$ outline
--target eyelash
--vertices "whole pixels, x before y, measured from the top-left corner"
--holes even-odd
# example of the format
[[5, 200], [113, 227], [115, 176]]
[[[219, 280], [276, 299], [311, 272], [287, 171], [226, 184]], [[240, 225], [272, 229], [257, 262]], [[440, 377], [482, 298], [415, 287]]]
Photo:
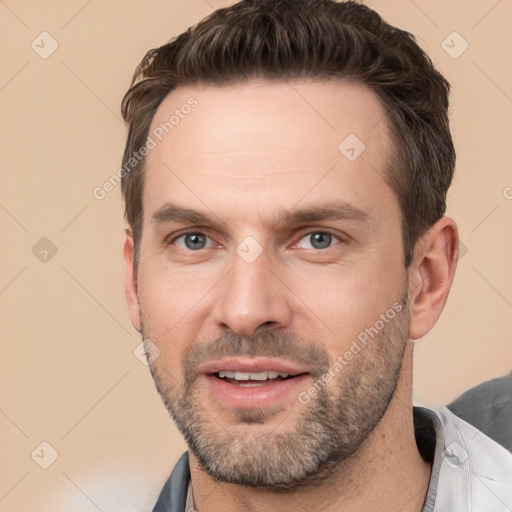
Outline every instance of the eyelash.
[[314, 249], [316, 248], [308, 249], [304, 250], [311, 250], [315, 251], [326, 252], [330, 249], [337, 245], [341, 242], [343, 242], [343, 238], [339, 235], [335, 234], [328, 230], [312, 230], [314, 231], [309, 231], [301, 235], [298, 239], [293, 245], [292, 247], [296, 247], [302, 240], [315, 234], [331, 235], [332, 239], [332, 244], [326, 248], [322, 249]]
[[[301, 233], [299, 237], [293, 243], [292, 248], [296, 247], [303, 239], [314, 234], [326, 234], [332, 237], [338, 241], [333, 240], [333, 244], [328, 247], [323, 249], [304, 249], [309, 250], [321, 252], [327, 252], [327, 251], [340, 243], [346, 242], [345, 238], [326, 229], [317, 229]], [[176, 243], [176, 241], [189, 235], [195, 234], [196, 235], [203, 235], [213, 242], [213, 238], [209, 236], [206, 232], [197, 230], [193, 230], [186, 232], [182, 233], [174, 237], [165, 244], [170, 246]], [[195, 251], [190, 249], [186, 250], [186, 251], [191, 253], [195, 252], [199, 252], [205, 249], [199, 249]], [[216, 244], [217, 246], [220, 244]]]

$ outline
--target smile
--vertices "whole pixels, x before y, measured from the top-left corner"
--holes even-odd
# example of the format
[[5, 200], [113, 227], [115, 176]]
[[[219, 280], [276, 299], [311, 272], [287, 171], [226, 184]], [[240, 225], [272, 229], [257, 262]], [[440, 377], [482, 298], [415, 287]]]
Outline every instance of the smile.
[[199, 376], [205, 385], [208, 393], [220, 406], [243, 409], [248, 409], [274, 406], [283, 404], [284, 400], [289, 400], [293, 395], [297, 396], [306, 387], [306, 382], [310, 377], [309, 368], [290, 362], [268, 358], [246, 358], [234, 357], [208, 363], [200, 368]]
[[213, 374], [218, 378], [223, 379], [231, 384], [247, 387], [264, 386], [272, 382], [280, 381], [294, 377], [289, 375], [291, 374], [272, 371], [265, 371], [248, 373], [246, 372], [236, 372], [224, 370]]

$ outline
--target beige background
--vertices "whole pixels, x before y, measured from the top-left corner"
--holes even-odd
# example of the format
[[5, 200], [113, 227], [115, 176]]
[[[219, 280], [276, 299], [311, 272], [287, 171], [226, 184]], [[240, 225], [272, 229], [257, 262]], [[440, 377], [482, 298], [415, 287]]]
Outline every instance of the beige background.
[[[124, 301], [122, 257], [123, 225], [119, 186], [100, 202], [91, 193], [119, 168], [125, 133], [118, 108], [135, 66], [148, 48], [159, 45], [226, 2], [208, 0], [166, 1], [34, 1], [0, 0], [2, 59], [0, 74], [0, 102], [2, 125], [2, 185], [0, 191], [0, 220], [2, 228], [0, 299], [2, 338], [0, 404], [1, 451], [0, 512], [122, 511], [150, 510], [158, 492], [184, 446], [156, 393], [148, 370], [133, 354], [140, 340], [129, 321]], [[430, 406], [446, 403], [468, 387], [512, 368], [512, 240], [512, 181], [510, 147], [512, 133], [511, 0], [395, 0], [368, 2], [392, 23], [414, 33], [453, 86], [452, 123], [458, 155], [457, 173], [449, 198], [449, 213], [457, 220], [467, 253], [463, 255], [444, 315], [433, 331], [416, 345], [415, 401]], [[32, 40], [40, 53], [51, 48], [48, 36], [38, 36], [45, 30], [58, 42], [58, 49], [45, 60], [31, 48]], [[59, 456], [46, 471], [37, 464], [50, 461], [51, 449], [39, 443], [48, 442]], [[33, 248], [43, 236], [49, 238], [58, 251], [53, 257], [46, 240]], [[464, 44], [455, 31], [470, 45], [458, 58], [451, 58]]]

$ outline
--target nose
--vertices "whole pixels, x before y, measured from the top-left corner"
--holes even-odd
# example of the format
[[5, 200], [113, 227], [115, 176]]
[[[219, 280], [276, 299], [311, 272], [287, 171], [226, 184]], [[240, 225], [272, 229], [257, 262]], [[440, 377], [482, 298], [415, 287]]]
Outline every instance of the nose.
[[263, 329], [277, 329], [290, 325], [292, 314], [286, 287], [271, 268], [268, 260], [263, 254], [255, 261], [249, 264], [237, 255], [234, 256], [234, 262], [231, 270], [222, 281], [217, 294], [213, 314], [216, 327], [225, 330], [229, 330], [241, 336], [249, 337], [257, 334]]

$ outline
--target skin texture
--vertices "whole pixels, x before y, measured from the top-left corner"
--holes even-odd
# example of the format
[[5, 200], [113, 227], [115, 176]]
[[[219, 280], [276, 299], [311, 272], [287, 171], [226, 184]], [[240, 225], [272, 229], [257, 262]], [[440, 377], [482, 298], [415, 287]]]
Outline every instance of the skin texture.
[[[191, 476], [197, 510], [323, 510], [421, 510], [431, 471], [416, 449], [412, 419], [412, 341], [425, 335], [436, 322], [444, 306], [453, 278], [457, 257], [457, 228], [451, 219], [443, 216], [416, 245], [412, 266], [405, 268], [398, 201], [384, 179], [386, 161], [394, 161], [384, 112], [375, 94], [361, 86], [339, 82], [271, 83], [257, 81], [221, 87], [181, 87], [171, 93], [161, 104], [151, 126], [156, 128], [193, 95], [198, 105], [149, 152], [146, 164], [143, 231], [137, 279], [133, 262], [133, 241], [129, 228], [125, 242], [126, 294], [133, 325], [161, 351], [150, 367], [159, 392], [191, 446]], [[305, 366], [309, 374], [298, 387], [266, 408], [231, 408], [212, 394], [203, 376], [198, 373], [199, 364], [224, 355], [267, 356]], [[395, 304], [405, 305], [361, 351], [353, 356], [315, 398], [305, 404], [298, 399], [351, 345], [359, 334], [376, 323]], [[208, 218], [154, 222], [152, 217], [167, 204], [199, 212]], [[286, 213], [337, 206], [344, 203], [344, 218], [285, 218]], [[352, 162], [337, 147], [349, 134], [356, 134], [366, 149]], [[202, 250], [189, 250], [182, 235], [192, 232], [208, 235], [208, 244]], [[331, 245], [322, 249], [312, 247], [310, 234], [326, 231], [333, 236]], [[310, 463], [312, 453], [319, 459], [299, 475], [301, 456]], [[319, 446], [330, 452], [330, 464], [320, 462]], [[258, 490], [246, 484], [257, 477], [261, 476]], [[267, 460], [273, 464], [261, 478]], [[209, 440], [211, 450], [201, 450]], [[327, 446], [338, 431], [340, 437]]]

